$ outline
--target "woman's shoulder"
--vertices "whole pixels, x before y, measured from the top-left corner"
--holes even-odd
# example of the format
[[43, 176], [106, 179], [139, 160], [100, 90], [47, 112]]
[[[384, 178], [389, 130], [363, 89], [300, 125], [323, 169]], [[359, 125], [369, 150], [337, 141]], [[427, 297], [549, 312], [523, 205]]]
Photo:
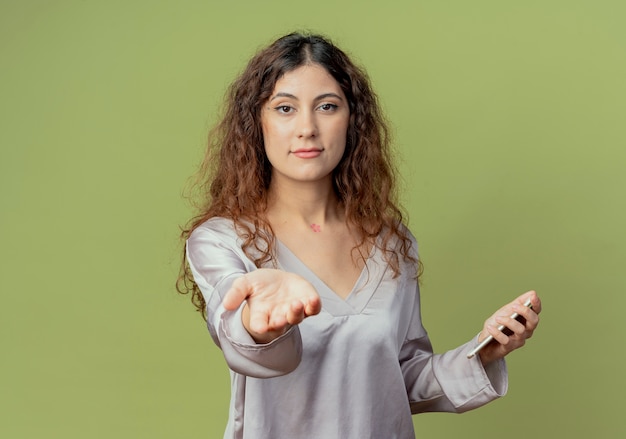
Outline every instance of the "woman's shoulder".
[[411, 270], [402, 269], [401, 272], [408, 272], [419, 266], [419, 258], [418, 243], [416, 238], [409, 228], [405, 223], [399, 223], [392, 239], [392, 248], [400, 258], [401, 264], [408, 264], [411, 268]]
[[411, 241], [415, 242], [416, 240], [415, 236], [413, 234], [408, 226], [403, 222], [402, 221], [399, 225], [399, 230], [405, 234]]
[[223, 217], [212, 217], [199, 224], [190, 234], [188, 241], [192, 243], [195, 241], [199, 241], [214, 240], [218, 241], [236, 243], [238, 236], [234, 220]]
[[408, 243], [414, 252], [417, 253], [417, 248], [418, 246], [416, 237], [414, 235], [406, 224], [402, 222], [398, 224], [397, 229], [394, 234], [394, 244], [398, 250], [398, 246], [402, 246]]
[[197, 225], [190, 234], [186, 242], [186, 247], [190, 260], [218, 260], [222, 258], [229, 260], [233, 257], [243, 261], [250, 271], [256, 266], [253, 257], [257, 257], [261, 247], [253, 245], [250, 251], [246, 246], [247, 238], [253, 230], [245, 228], [253, 225], [244, 221], [242, 225], [231, 218], [221, 217], [212, 217]]
[[225, 217], [211, 217], [198, 225], [194, 231], [199, 229], [210, 230], [230, 230], [234, 231], [235, 227], [234, 225], [234, 221]]

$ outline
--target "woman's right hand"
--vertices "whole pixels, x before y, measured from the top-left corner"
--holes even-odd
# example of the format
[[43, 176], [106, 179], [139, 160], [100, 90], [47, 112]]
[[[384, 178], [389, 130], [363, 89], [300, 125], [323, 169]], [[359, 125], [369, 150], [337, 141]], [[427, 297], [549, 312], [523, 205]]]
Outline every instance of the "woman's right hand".
[[272, 269], [259, 269], [242, 276], [234, 281], [230, 289], [225, 295], [222, 303], [226, 310], [236, 310], [246, 301], [242, 314], [243, 325], [257, 343], [268, 343], [283, 334], [293, 325], [299, 324], [307, 317], [318, 314], [321, 310], [321, 299], [312, 284], [300, 276], [280, 270]]

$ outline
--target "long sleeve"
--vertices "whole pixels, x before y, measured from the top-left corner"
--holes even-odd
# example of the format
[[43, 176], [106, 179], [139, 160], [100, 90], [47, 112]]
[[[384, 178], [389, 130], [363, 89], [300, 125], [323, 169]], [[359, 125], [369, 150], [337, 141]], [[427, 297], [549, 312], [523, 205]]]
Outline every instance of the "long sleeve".
[[481, 406], [505, 394], [508, 384], [506, 366], [504, 360], [500, 360], [483, 367], [478, 357], [468, 359], [467, 354], [478, 341], [473, 340], [455, 349], [442, 354], [432, 354], [431, 344], [427, 336], [406, 342], [401, 352], [401, 365], [413, 414], [423, 412], [452, 412], [461, 413]]
[[244, 305], [235, 311], [226, 311], [221, 304], [223, 298], [236, 278], [257, 268], [241, 249], [232, 222], [221, 218], [212, 218], [193, 231], [187, 242], [187, 258], [195, 280], [207, 304], [207, 324], [212, 337], [216, 343], [222, 350], [227, 363], [231, 370], [244, 375], [259, 378], [268, 378], [284, 375], [294, 370], [299, 364], [302, 353], [302, 343], [299, 329], [296, 325], [280, 337], [267, 344], [257, 344], [247, 332], [241, 321], [241, 312]]
[[[468, 360], [467, 355], [477, 343], [477, 338], [443, 354], [434, 354], [430, 339], [422, 323], [419, 284], [408, 266], [403, 271], [410, 274], [402, 277], [401, 289], [405, 291], [399, 322], [403, 337], [400, 341], [399, 361], [412, 413], [431, 412], [448, 412], [461, 413], [482, 406], [506, 393], [508, 385], [508, 376], [504, 358], [483, 368], [478, 355]], [[417, 244], [412, 236], [414, 256], [417, 259]]]

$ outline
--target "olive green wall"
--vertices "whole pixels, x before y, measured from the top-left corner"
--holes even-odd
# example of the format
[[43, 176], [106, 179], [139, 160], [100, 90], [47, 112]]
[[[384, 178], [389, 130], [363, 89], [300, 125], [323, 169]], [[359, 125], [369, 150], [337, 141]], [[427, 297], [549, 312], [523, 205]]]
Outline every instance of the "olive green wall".
[[465, 415], [429, 414], [414, 417], [419, 437], [514, 438], [614, 438], [626, 435], [623, 312], [625, 301], [626, 217], [626, 9], [624, 1], [463, 1], [245, 2], [175, 1], [4, 1], [0, 5], [0, 438], [221, 438], [227, 412], [228, 376], [224, 362], [187, 298], [177, 296], [173, 288], [178, 262], [177, 226], [186, 220], [190, 211], [179, 193], [200, 158], [206, 133], [218, 110], [225, 87], [258, 47], [293, 29], [311, 29], [329, 35], [367, 68], [394, 128], [410, 225], [418, 238], [426, 269], [423, 281], [424, 319], [438, 352], [470, 339], [493, 310], [531, 287], [539, 291], [545, 304], [542, 325], [525, 349], [510, 356], [510, 394], [487, 407]]

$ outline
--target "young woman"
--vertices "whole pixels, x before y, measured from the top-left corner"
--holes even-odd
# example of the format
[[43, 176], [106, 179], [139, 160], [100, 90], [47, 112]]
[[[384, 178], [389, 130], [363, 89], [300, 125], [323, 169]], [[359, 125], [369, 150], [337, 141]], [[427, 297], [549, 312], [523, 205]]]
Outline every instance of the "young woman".
[[[178, 290], [192, 293], [193, 303], [205, 314], [210, 332], [231, 370], [231, 401], [225, 438], [324, 438], [414, 438], [411, 413], [434, 411], [464, 412], [482, 405], [504, 394], [508, 383], [503, 356], [523, 345], [537, 326], [541, 303], [534, 291], [527, 292], [489, 317], [477, 339], [444, 354], [434, 354], [421, 322], [418, 277], [420, 273], [416, 241], [405, 226], [397, 203], [386, 126], [366, 75], [338, 48], [321, 36], [292, 34], [281, 38], [257, 54], [230, 88], [222, 121], [212, 133], [199, 184], [204, 203], [182, 236], [188, 241]], [[473, 358], [467, 359], [468, 352], [489, 335], [496, 339]], [[524, 324], [510, 317], [515, 312], [526, 318]], [[497, 330], [501, 324], [513, 333], [508, 336]], [[522, 305], [530, 299], [533, 309]]]

